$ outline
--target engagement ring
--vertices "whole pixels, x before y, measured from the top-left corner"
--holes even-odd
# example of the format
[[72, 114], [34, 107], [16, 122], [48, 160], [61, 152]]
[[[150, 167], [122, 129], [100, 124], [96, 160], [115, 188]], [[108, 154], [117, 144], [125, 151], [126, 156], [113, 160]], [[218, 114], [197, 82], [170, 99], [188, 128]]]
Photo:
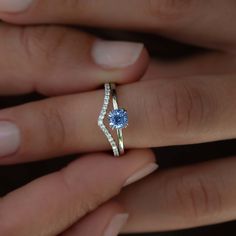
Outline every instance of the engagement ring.
[[[104, 101], [101, 112], [98, 119], [98, 125], [101, 129], [107, 138], [112, 148], [114, 155], [115, 156], [119, 156], [124, 154], [124, 142], [122, 129], [126, 128], [128, 125], [128, 115], [126, 110], [122, 108], [123, 109], [119, 108], [116, 90], [116, 85], [112, 83], [106, 83], [104, 87], [105, 87], [105, 94]], [[106, 117], [111, 130], [116, 130], [117, 136], [117, 140], [116, 142], [114, 138], [104, 123]], [[108, 117], [107, 115], [109, 107], [110, 102], [112, 99], [112, 102], [113, 110], [109, 112]]]

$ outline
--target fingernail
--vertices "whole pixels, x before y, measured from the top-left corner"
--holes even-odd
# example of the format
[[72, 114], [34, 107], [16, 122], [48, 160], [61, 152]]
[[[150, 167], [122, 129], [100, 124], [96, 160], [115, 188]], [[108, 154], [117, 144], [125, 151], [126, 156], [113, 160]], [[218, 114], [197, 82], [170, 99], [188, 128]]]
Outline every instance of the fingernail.
[[130, 178], [128, 178], [124, 185], [124, 187], [129, 185], [147, 176], [152, 173], [156, 170], [157, 170], [159, 166], [155, 163], [150, 163], [143, 168], [134, 173]]
[[3, 12], [15, 13], [23, 11], [27, 9], [30, 5], [32, 1], [33, 0], [0, 0], [0, 11]]
[[117, 236], [120, 232], [124, 226], [126, 224], [129, 217], [129, 214], [122, 213], [124, 214], [119, 214], [114, 217], [111, 221], [109, 225], [106, 229], [104, 233], [104, 236]]
[[2, 157], [10, 155], [17, 151], [20, 145], [20, 132], [16, 125], [10, 122], [4, 121], [0, 121], [0, 157]]
[[96, 64], [97, 64], [106, 68], [122, 68], [130, 66], [134, 64], [138, 59], [139, 58], [144, 46], [140, 43], [125, 42], [117, 41], [113, 41], [97, 40], [94, 44], [92, 50], [92, 56]]

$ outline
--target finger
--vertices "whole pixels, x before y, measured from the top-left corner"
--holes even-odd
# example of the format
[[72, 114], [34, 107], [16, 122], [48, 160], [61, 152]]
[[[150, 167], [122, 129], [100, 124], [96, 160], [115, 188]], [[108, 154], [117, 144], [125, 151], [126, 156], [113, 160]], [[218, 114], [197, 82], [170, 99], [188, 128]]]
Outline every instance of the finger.
[[2, 56], [0, 59], [0, 95], [22, 94], [33, 92], [38, 92], [45, 95], [56, 95], [83, 91], [95, 89], [106, 81], [116, 81], [119, 83], [124, 83], [131, 82], [138, 79], [145, 71], [148, 61], [147, 53], [142, 44], [136, 43], [108, 41], [99, 39], [91, 35], [71, 28], [52, 26], [24, 27], [16, 27], [4, 24], [0, 24], [0, 51]]
[[215, 52], [208, 52], [210, 53], [205, 53], [186, 58], [186, 59], [172, 61], [152, 60], [149, 65], [148, 69], [142, 78], [142, 80], [158, 79], [159, 78], [163, 79], [164, 78], [177, 78], [197, 76], [218, 75], [231, 74], [235, 73], [235, 65], [236, 63], [235, 56], [230, 54]]
[[181, 229], [220, 223], [236, 219], [236, 191], [235, 187], [236, 181], [235, 171], [236, 163], [236, 158], [228, 158], [230, 159], [219, 160], [181, 168], [163, 171], [137, 184], [126, 189], [118, 198], [132, 216], [129, 220], [127, 227], [125, 228], [125, 232], [136, 232], [163, 231]]
[[[129, 126], [124, 131], [124, 141], [127, 148], [137, 148], [189, 144], [233, 138], [236, 136], [235, 111], [236, 104], [235, 93], [236, 82], [234, 75], [224, 76], [191, 77], [174, 80], [159, 79], [139, 82], [127, 85], [120, 86], [117, 90], [120, 107], [124, 107], [129, 113]], [[103, 103], [104, 91], [100, 90], [81, 94], [52, 98], [0, 111], [1, 155], [1, 164], [30, 161], [64, 155], [70, 153], [99, 151], [111, 149], [110, 145], [98, 126], [97, 121]]]
[[118, 193], [123, 185], [136, 181], [144, 176], [144, 169], [147, 176], [148, 172], [145, 170], [152, 165], [154, 166], [155, 159], [151, 151], [147, 150], [136, 151], [130, 152], [123, 158], [118, 159], [102, 153], [98, 154], [89, 155], [74, 162], [64, 169], [60, 171], [38, 179], [27, 185], [9, 194], [0, 200], [0, 210], [1, 214], [0, 229], [0, 235], [6, 235], [29, 236], [33, 235], [38, 236], [52, 236], [57, 235], [69, 227], [88, 213], [94, 210], [100, 205], [107, 201]]
[[90, 236], [92, 235], [97, 236], [114, 236], [118, 235], [122, 228], [127, 222], [128, 216], [129, 216], [124, 210], [120, 204], [115, 202], [111, 202], [102, 206], [78, 222], [60, 236], [79, 236], [77, 235]]
[[[154, 0], [146, 1], [142, 0], [134, 1], [119, 1], [101, 0], [93, 2], [74, 0], [76, 1], [64, 1], [22, 0], [16, 0], [12, 1], [2, 0], [0, 7], [2, 12], [1, 17], [7, 21], [17, 23], [61, 23], [108, 27], [110, 28], [139, 29], [150, 32], [157, 31], [163, 35], [167, 35], [180, 40], [206, 46], [213, 48], [217, 47], [222, 48], [226, 47], [232, 51], [232, 44], [235, 45], [235, 38], [236, 38], [233, 21], [235, 21], [234, 6], [234, 1], [210, 0], [206, 5], [204, 1], [191, 1]], [[135, 8], [135, 14], [132, 13]]]

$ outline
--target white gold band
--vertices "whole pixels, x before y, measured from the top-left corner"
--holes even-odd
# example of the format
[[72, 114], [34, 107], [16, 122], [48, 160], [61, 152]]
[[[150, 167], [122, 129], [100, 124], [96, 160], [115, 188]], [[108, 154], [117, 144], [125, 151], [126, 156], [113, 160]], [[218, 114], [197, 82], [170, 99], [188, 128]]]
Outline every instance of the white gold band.
[[[116, 144], [115, 140], [110, 132], [104, 123], [104, 120], [107, 114], [108, 108], [111, 100], [112, 100], [113, 108], [116, 113], [120, 112], [124, 117], [124, 113], [127, 121], [128, 121], [127, 112], [123, 109], [119, 109], [117, 98], [116, 89], [116, 85], [112, 83], [107, 83], [103, 86], [105, 87], [105, 91], [104, 102], [98, 120], [98, 125], [101, 129], [103, 133], [104, 133], [112, 148], [114, 155], [115, 156], [119, 156], [124, 154], [124, 145], [123, 134], [122, 129], [126, 127], [128, 125], [124, 123], [124, 127], [118, 128], [116, 128], [118, 142]], [[113, 112], [109, 113], [112, 114], [112, 113]]]

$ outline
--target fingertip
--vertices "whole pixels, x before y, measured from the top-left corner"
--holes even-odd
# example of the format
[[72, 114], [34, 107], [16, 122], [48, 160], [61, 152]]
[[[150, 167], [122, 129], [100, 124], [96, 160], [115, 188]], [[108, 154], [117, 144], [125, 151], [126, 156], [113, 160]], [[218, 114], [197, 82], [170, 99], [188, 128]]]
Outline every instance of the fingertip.
[[32, 2], [32, 0], [10, 0], [12, 1], [6, 0], [1, 0], [0, 3], [0, 11], [2, 12], [13, 13], [17, 13], [25, 11], [31, 4]]
[[147, 71], [150, 60], [150, 57], [147, 49], [145, 48], [147, 47], [143, 47], [142, 51], [137, 61], [129, 68], [127, 68], [124, 72], [123, 81], [121, 78], [121, 82], [122, 84], [126, 84], [134, 82], [140, 80], [146, 72]]
[[[135, 170], [132, 175], [129, 176], [129, 178], [127, 178], [123, 185], [123, 187], [125, 187], [134, 183], [142, 179], [156, 171], [158, 168], [159, 167], [156, 161], [154, 153], [150, 150], [146, 149], [147, 150], [143, 149], [141, 150], [133, 151], [128, 154], [134, 159], [135, 156], [135, 161], [140, 164], [139, 165]], [[137, 163], [133, 163], [134, 166]]]
[[[100, 235], [108, 235], [110, 236], [112, 234], [109, 234], [112, 230], [113, 236], [116, 230], [117, 232], [117, 225], [114, 226], [114, 219], [120, 219], [122, 220], [118, 222], [118, 226], [121, 225], [119, 224], [124, 218], [124, 222], [128, 217], [128, 215], [125, 210], [123, 206], [119, 203], [113, 200], [111, 201], [106, 203], [88, 215], [78, 222], [76, 223], [64, 233], [61, 235], [66, 236], [81, 235], [86, 236], [95, 235], [93, 234]], [[119, 230], [120, 227], [118, 227], [118, 232]], [[90, 226], [93, 225], [93, 227]]]
[[117, 200], [113, 199], [101, 206], [100, 207], [100, 211], [105, 213], [105, 212], [111, 216], [117, 215], [118, 214], [122, 214], [126, 212], [127, 211], [121, 202], [120, 202]]
[[143, 44], [139, 43], [128, 42], [122, 41], [115, 41], [101, 40], [99, 39], [94, 42], [92, 49], [92, 56], [94, 60], [95, 63], [99, 65], [105, 69], [113, 69], [126, 68], [134, 64], [138, 59], [143, 49]]
[[[58, 26], [22, 27], [14, 27], [4, 24], [0, 31], [0, 36], [4, 37], [2, 48], [2, 54], [7, 54], [7, 67], [5, 67], [6, 60], [0, 61], [3, 68], [1, 81], [0, 92], [4, 95], [23, 94], [32, 92], [36, 92], [46, 96], [55, 96], [94, 90], [100, 87], [105, 83], [110, 82], [121, 84], [130, 83], [140, 79], [147, 69], [148, 61], [148, 54], [142, 43], [113, 41], [107, 41], [98, 39], [92, 35], [67, 27]], [[12, 47], [17, 48], [17, 52], [11, 52], [5, 50]], [[21, 61], [15, 58], [15, 53], [20, 54]], [[12, 80], [18, 81], [14, 87]], [[21, 73], [16, 73], [18, 67]], [[15, 40], [6, 40], [13, 37]]]
[[135, 156], [137, 158], [143, 159], [145, 157], [144, 161], [145, 160], [147, 162], [156, 162], [156, 158], [154, 152], [150, 149], [133, 149], [135, 150], [130, 150], [126, 152], [127, 157], [133, 158]]
[[[106, 41], [96, 40], [91, 50], [92, 57], [96, 65], [100, 67], [103, 73], [99, 73], [100, 81], [102, 83], [111, 82], [119, 84], [125, 84], [134, 82], [141, 79], [141, 78], [147, 70], [149, 62], [149, 55], [147, 50], [142, 43], [117, 41], [113, 42], [114, 41]], [[109, 46], [105, 46], [106, 43]]]

